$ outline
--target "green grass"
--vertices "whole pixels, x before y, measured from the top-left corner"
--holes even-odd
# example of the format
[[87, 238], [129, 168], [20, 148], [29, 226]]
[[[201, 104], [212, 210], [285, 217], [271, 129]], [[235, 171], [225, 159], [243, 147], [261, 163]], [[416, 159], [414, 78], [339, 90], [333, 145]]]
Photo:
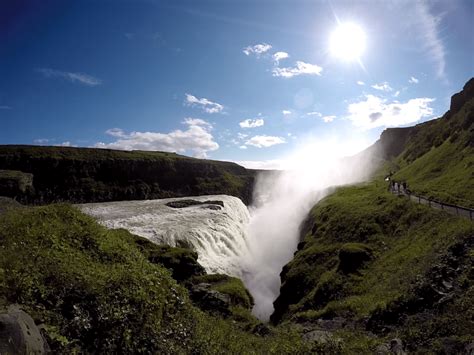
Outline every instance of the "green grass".
[[419, 125], [414, 135], [410, 138], [405, 150], [394, 162], [400, 167], [393, 178], [398, 181], [406, 181], [412, 191], [418, 194], [447, 203], [456, 204], [467, 207], [474, 208], [474, 122], [474, 99], [470, 99], [459, 112], [452, 116], [442, 118]]
[[[92, 219], [66, 203], [41, 207], [14, 209], [0, 214], [0, 307], [17, 302], [46, 330], [46, 337], [54, 353], [152, 353], [175, 354], [185, 353], [208, 354], [307, 354], [313, 345], [302, 342], [300, 333], [284, 327], [270, 329], [270, 334], [264, 337], [252, 334], [252, 326], [246, 332], [238, 322], [251, 321], [249, 311], [239, 304], [247, 305], [252, 301], [240, 280], [219, 276], [208, 276], [215, 282], [213, 287], [232, 296], [236, 304], [232, 318], [224, 319], [209, 315], [194, 307], [190, 301], [187, 290], [173, 279], [170, 272], [150, 256], [156, 256], [158, 250], [145, 243], [137, 243], [137, 237], [124, 230], [107, 230]], [[173, 253], [167, 249], [163, 252], [168, 256]]]
[[[474, 224], [470, 221], [410, 202], [408, 199], [390, 194], [386, 189], [386, 185], [383, 181], [341, 188], [318, 204], [312, 209], [304, 231], [304, 246], [284, 269], [281, 293], [277, 302], [277, 317], [293, 322], [313, 322], [321, 318], [343, 317], [354, 320], [367, 319], [401, 301], [412, 302], [421, 285], [428, 284], [432, 268], [448, 254], [448, 250], [457, 245], [467, 245], [474, 234]], [[344, 272], [341, 268], [340, 252], [348, 250], [359, 253], [366, 251], [371, 258], [353, 272]], [[448, 335], [469, 334], [468, 320], [469, 314], [443, 313], [437, 319], [445, 318], [465, 325]], [[437, 337], [440, 333], [422, 334], [422, 323], [412, 322], [405, 331], [421, 330], [419, 335], [409, 339], [412, 344], [424, 337]], [[472, 276], [466, 271], [456, 277], [464, 279], [465, 287], [469, 290], [473, 289]], [[473, 306], [473, 302], [462, 292], [459, 302], [464, 302], [464, 308]]]

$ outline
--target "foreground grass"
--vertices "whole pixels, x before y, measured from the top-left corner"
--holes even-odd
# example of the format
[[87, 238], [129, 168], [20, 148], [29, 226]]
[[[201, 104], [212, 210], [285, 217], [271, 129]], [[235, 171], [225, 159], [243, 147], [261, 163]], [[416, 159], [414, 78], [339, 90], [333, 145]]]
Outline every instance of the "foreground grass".
[[[70, 205], [61, 204], [10, 210], [0, 215], [0, 306], [17, 303], [30, 313], [37, 323], [43, 325], [51, 348], [56, 353], [161, 353], [166, 354], [193, 353], [213, 354], [226, 353], [245, 354], [280, 353], [305, 353], [311, 349], [302, 342], [299, 334], [293, 331], [273, 329], [266, 338], [242, 330], [231, 320], [222, 319], [205, 314], [190, 303], [187, 291], [172, 278], [170, 272], [161, 265], [150, 262], [143, 243], [137, 246], [136, 237], [123, 230], [107, 230]], [[250, 302], [247, 295], [237, 292], [237, 280], [220, 286], [233, 292], [245, 302]]]

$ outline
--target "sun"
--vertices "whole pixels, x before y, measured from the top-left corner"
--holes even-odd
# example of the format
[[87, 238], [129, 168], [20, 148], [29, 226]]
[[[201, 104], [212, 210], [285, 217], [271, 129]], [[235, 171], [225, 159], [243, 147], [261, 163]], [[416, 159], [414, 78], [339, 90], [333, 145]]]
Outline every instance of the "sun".
[[353, 23], [343, 23], [338, 25], [338, 26], [331, 35], [330, 40], [330, 51], [333, 56], [346, 61], [358, 61], [366, 48], [366, 37], [365, 33], [361, 27]]

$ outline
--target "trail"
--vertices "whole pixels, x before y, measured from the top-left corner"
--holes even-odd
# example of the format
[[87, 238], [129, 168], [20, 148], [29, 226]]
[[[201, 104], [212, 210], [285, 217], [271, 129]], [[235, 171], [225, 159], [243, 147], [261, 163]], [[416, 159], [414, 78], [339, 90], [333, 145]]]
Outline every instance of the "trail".
[[409, 198], [412, 201], [416, 202], [420, 204], [426, 205], [432, 208], [442, 210], [448, 213], [473, 220], [474, 220], [474, 210], [472, 209], [456, 205], [450, 204], [445, 203], [431, 199], [412, 193], [406, 186], [404, 187], [400, 182], [392, 181], [389, 188], [392, 193]]

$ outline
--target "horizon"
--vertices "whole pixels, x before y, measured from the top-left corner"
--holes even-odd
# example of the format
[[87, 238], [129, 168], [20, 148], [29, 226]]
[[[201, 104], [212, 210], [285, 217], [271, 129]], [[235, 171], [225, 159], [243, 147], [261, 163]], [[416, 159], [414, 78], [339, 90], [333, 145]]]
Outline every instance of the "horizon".
[[62, 146], [175, 152], [180, 155], [235, 162], [248, 168], [273, 169], [300, 159], [303, 165], [308, 161], [308, 152], [331, 152], [330, 157], [354, 154], [372, 145], [386, 128], [411, 126], [440, 117], [449, 109], [450, 98], [474, 75], [474, 40], [470, 27], [474, 19], [474, 3], [466, 0], [442, 1], [361, 2], [348, 5], [346, 1], [273, 1], [220, 1], [208, 0], [197, 3], [190, 1], [83, 1], [66, 4], [57, 0], [35, 3], [26, 0], [1, 5], [0, 84], [0, 144]]

